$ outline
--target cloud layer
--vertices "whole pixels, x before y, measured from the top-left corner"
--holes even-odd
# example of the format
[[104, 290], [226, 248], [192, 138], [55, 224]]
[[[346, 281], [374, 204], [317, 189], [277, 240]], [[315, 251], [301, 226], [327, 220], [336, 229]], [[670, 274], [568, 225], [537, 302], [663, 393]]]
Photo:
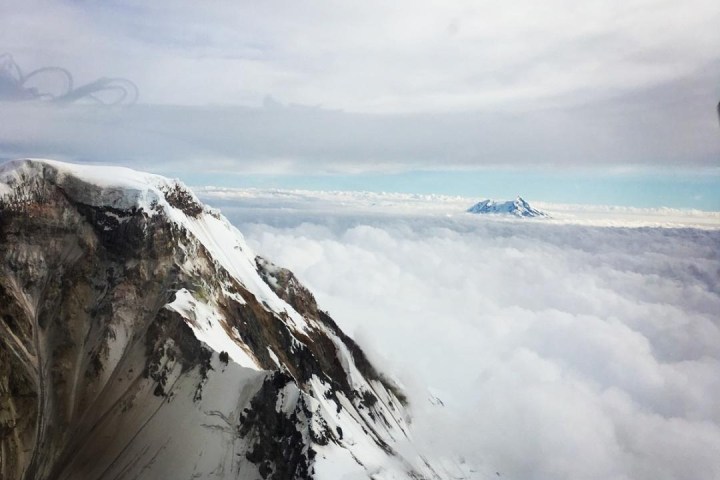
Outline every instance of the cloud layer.
[[[689, 229], [615, 228], [495, 221], [473, 217], [333, 215], [323, 211], [277, 215], [224, 208], [256, 249], [280, 264], [293, 269], [344, 328], [354, 333], [376, 362], [399, 377], [409, 389], [415, 412], [414, 434], [438, 455], [461, 456], [485, 477], [496, 472], [509, 479], [705, 479], [720, 476], [720, 409], [716, 400], [720, 394], [720, 281], [719, 232]], [[445, 406], [428, 401], [434, 394]]]
[[[473, 218], [465, 213], [467, 209], [486, 197], [471, 197], [451, 195], [357, 191], [339, 191], [237, 188], [207, 186], [194, 188], [197, 193], [208, 202], [222, 208], [228, 207], [235, 217], [246, 223], [255, 220], [259, 222], [293, 222], [307, 214], [321, 218], [324, 214], [330, 218], [354, 218], [356, 222], [363, 218], [373, 221], [379, 217], [433, 217], [447, 220], [457, 225], [469, 224], [475, 226]], [[564, 224], [618, 227], [658, 227], [720, 229], [720, 211], [704, 211], [691, 209], [655, 208], [646, 208], [585, 204], [581, 205], [540, 202], [531, 199], [531, 205], [548, 214], [548, 218], [531, 220], [543, 224]], [[512, 218], [493, 217], [494, 221], [516, 221]]]
[[579, 167], [603, 170], [634, 165], [648, 172], [655, 168], [708, 169], [717, 168], [720, 136], [713, 108], [697, 104], [660, 104], [641, 121], [625, 110], [630, 107], [619, 102], [614, 105], [597, 105], [564, 111], [548, 111], [514, 115], [486, 112], [404, 115], [370, 115], [301, 108], [280, 108], [136, 106], [124, 110], [85, 106], [58, 107], [23, 103], [0, 104], [0, 158], [39, 157], [59, 158], [72, 161], [122, 165], [190, 178], [193, 172], [296, 174], [310, 173], [397, 172], [428, 169], [463, 169], [484, 167], [565, 169]]
[[10, 0], [1, 7], [2, 28], [0, 43], [31, 69], [56, 63], [76, 73], [79, 78], [94, 79], [100, 74], [132, 78], [141, 86], [147, 102], [177, 105], [242, 104], [271, 93], [287, 102], [377, 113], [464, 110], [498, 106], [525, 109], [538, 103], [567, 104], [614, 96], [636, 88], [645, 89], [693, 77], [718, 60], [719, 33], [715, 27], [720, 9], [712, 0], [693, 0], [681, 3], [641, 0], [588, 1], [580, 5], [567, 0], [503, 2], [499, 0], [395, 2], [366, 1], [350, 4], [322, 1], [307, 5], [281, 0], [258, 4], [224, 1], [203, 5], [187, 0], [167, 5], [137, 1], [78, 3]]

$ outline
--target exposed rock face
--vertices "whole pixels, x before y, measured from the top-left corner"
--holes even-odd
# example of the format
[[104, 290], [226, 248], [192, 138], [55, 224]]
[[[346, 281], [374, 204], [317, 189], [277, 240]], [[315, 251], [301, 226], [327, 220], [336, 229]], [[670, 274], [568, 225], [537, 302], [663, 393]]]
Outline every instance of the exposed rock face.
[[469, 213], [480, 214], [511, 215], [518, 217], [547, 217], [548, 215], [530, 206], [530, 204], [521, 197], [518, 196], [514, 201], [498, 202], [491, 200], [484, 200], [474, 205], [467, 210]]
[[[381, 471], [398, 478], [440, 478], [418, 454], [408, 454], [405, 402], [399, 389], [380, 375], [357, 346], [316, 303], [311, 293], [289, 272], [252, 253], [240, 235], [221, 215], [203, 206], [191, 192], [177, 182], [124, 169], [79, 167], [50, 161], [24, 160], [0, 166], [0, 479], [122, 479], [195, 478], [252, 479], [338, 478], [349, 473], [364, 478]], [[403, 442], [404, 457], [396, 453], [396, 443]]]

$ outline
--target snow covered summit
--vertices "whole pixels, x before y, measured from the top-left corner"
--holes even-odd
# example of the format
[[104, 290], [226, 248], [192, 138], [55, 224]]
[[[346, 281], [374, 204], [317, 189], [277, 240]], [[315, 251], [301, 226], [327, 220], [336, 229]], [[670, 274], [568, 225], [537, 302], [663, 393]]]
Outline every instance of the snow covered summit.
[[484, 200], [470, 207], [466, 212], [477, 214], [513, 215], [519, 217], [547, 217], [547, 214], [531, 207], [529, 203], [525, 201], [522, 197], [519, 196], [513, 201], [498, 202], [493, 200]]

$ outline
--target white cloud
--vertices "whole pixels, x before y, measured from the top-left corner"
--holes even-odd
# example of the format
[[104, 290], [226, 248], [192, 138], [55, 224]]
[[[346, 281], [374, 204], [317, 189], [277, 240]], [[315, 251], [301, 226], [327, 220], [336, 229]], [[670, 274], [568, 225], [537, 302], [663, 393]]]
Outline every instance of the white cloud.
[[[184, 162], [228, 171], [255, 170], [264, 165], [295, 172], [346, 171], [496, 165], [655, 165], [716, 166], [720, 145], [717, 122], [720, 29], [716, 28], [720, 7], [715, 0], [668, 2], [657, 0], [569, 1], [485, 1], [314, 2], [310, 4], [284, 1], [254, 2], [58, 2], [9, 0], [0, 5], [0, 45], [16, 59], [25, 72], [55, 64], [71, 71], [77, 87], [103, 77], [126, 77], [139, 86], [141, 103], [152, 105], [131, 114], [66, 113], [50, 114], [30, 108], [0, 106], [0, 156], [54, 156], [80, 160], [109, 161], [100, 155], [113, 155], [112, 161], [138, 166], [141, 162]], [[286, 106], [271, 113], [256, 108], [268, 94]], [[167, 111], [157, 105], [195, 107]], [[87, 123], [96, 135], [85, 134]]]
[[190, 1], [154, 4], [135, 2], [50, 3], [13, 1], [4, 3], [1, 43], [33, 66], [44, 66], [48, 59], [86, 75], [92, 72], [121, 72], [143, 86], [148, 101], [174, 104], [243, 103], [270, 93], [290, 102], [369, 112], [401, 112], [467, 110], [491, 106], [524, 110], [532, 103], [563, 98], [564, 102], [611, 96], [628, 89], [647, 88], [694, 75], [716, 60], [720, 34], [715, 26], [720, 10], [715, 1], [697, 0], [681, 3], [652, 0], [572, 2], [561, 0], [539, 3], [528, 0], [510, 3], [497, 0], [438, 2], [318, 2], [302, 4], [280, 0], [261, 4], [223, 1], [201, 5]]
[[[645, 228], [611, 228], [537, 222], [503, 222], [474, 217], [396, 214], [370, 215], [365, 211], [331, 213], [330, 208], [299, 209], [283, 213], [257, 205], [233, 210], [228, 203], [225, 209], [258, 252], [295, 271], [342, 326], [357, 338], [380, 366], [401, 378], [410, 391], [415, 411], [414, 434], [435, 452], [461, 455], [484, 471], [512, 479], [706, 479], [720, 476], [720, 409], [716, 400], [720, 394], [720, 259], [717, 254], [720, 236], [717, 230]], [[444, 408], [429, 404], [427, 386], [446, 404]]]

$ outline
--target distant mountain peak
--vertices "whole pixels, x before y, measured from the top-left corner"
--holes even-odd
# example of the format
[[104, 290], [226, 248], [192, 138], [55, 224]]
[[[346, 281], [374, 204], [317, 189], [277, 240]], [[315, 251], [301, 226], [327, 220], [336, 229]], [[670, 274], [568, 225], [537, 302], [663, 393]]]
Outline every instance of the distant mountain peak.
[[477, 203], [468, 209], [467, 212], [475, 214], [512, 215], [519, 217], [547, 217], [547, 214], [534, 208], [525, 200], [521, 196], [517, 196], [515, 200], [507, 201], [484, 200]]

